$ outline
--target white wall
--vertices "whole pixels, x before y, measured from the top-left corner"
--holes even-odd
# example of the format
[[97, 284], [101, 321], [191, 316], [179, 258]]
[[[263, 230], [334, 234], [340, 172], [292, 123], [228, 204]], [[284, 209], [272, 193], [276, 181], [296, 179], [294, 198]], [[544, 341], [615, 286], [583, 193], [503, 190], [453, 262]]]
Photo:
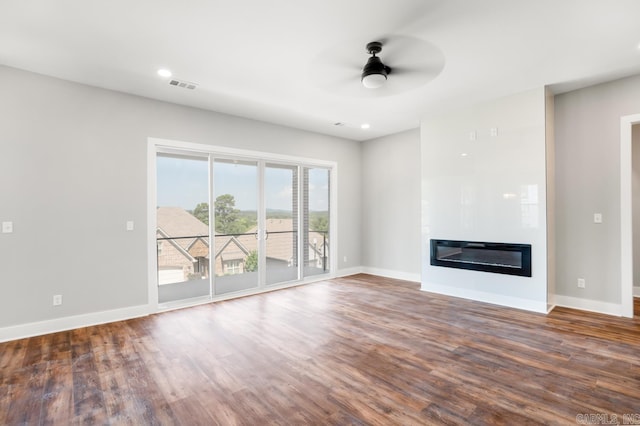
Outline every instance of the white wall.
[[393, 135], [363, 142], [362, 150], [362, 264], [365, 272], [391, 277], [416, 281], [420, 281], [420, 253], [421, 249], [420, 222], [420, 136], [419, 128]]
[[[146, 243], [147, 139], [151, 137], [224, 146], [335, 161], [339, 169], [338, 196], [339, 268], [343, 270], [360, 267], [361, 216], [360, 209], [361, 174], [360, 143], [147, 99], [77, 84], [5, 67], [0, 68], [0, 221], [14, 221], [14, 234], [0, 234], [0, 333], [5, 327], [147, 305], [147, 247]], [[63, 294], [63, 306], [52, 307], [53, 294]], [[135, 220], [135, 232], [125, 232], [126, 220]]]
[[[615, 314], [619, 312], [621, 300], [620, 287], [621, 276], [620, 193], [620, 117], [640, 113], [640, 76], [635, 76], [562, 94], [555, 97], [556, 192], [556, 235], [557, 249], [556, 300], [565, 305]], [[603, 213], [603, 224], [593, 224], [593, 213]], [[585, 279], [587, 286], [583, 289], [577, 288], [576, 282], [579, 277]]]
[[[422, 290], [447, 294], [542, 312], [547, 312], [547, 266], [545, 90], [541, 88], [424, 120], [421, 127], [422, 150]], [[448, 268], [430, 265], [428, 241], [432, 238], [442, 239], [532, 244], [532, 278]], [[490, 128], [498, 128], [498, 136], [490, 136]], [[477, 132], [477, 140], [471, 142], [469, 132]]]

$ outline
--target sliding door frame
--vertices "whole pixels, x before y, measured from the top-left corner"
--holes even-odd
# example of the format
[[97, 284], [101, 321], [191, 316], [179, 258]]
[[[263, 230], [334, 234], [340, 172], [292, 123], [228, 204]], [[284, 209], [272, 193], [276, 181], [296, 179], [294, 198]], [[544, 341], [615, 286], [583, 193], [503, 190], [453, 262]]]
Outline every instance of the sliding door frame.
[[[338, 171], [337, 162], [265, 152], [155, 138], [149, 138], [147, 149], [147, 222], [148, 282], [148, 301], [151, 312], [156, 312], [222, 300], [320, 281], [336, 276], [337, 264], [338, 231], [337, 214], [338, 207], [337, 198]], [[226, 295], [216, 296], [214, 290], [207, 300], [188, 300], [159, 306], [158, 298], [156, 242], [157, 173], [156, 158], [158, 153], [193, 154], [199, 156], [209, 155], [209, 175], [210, 194], [214, 187], [212, 165], [216, 158], [231, 158], [240, 160], [257, 161], [260, 181], [258, 207], [259, 215], [265, 215], [264, 184], [264, 168], [269, 162], [296, 166], [298, 171], [298, 180], [302, 179], [301, 173], [305, 167], [323, 168], [329, 170], [329, 273], [304, 277], [302, 244], [298, 244], [298, 280], [279, 284], [267, 285], [264, 280], [265, 268], [263, 259], [260, 271], [260, 284], [258, 288]], [[215, 280], [212, 264], [215, 260], [215, 248], [211, 234], [216, 233], [210, 226], [210, 279]], [[303, 184], [298, 183], [298, 203], [302, 202]], [[263, 253], [266, 248], [262, 234], [259, 239]], [[301, 223], [302, 209], [298, 207], [298, 227]], [[209, 208], [210, 224], [212, 220], [214, 208]], [[265, 230], [261, 228], [260, 233], [264, 234]]]

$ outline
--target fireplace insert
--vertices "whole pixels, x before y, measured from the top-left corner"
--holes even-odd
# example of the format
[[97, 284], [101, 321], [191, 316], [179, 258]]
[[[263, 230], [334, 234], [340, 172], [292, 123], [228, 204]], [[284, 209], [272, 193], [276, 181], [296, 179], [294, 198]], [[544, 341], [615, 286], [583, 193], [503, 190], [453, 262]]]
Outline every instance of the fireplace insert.
[[430, 239], [430, 255], [431, 265], [488, 272], [531, 277], [531, 244], [520, 244], [484, 242]]

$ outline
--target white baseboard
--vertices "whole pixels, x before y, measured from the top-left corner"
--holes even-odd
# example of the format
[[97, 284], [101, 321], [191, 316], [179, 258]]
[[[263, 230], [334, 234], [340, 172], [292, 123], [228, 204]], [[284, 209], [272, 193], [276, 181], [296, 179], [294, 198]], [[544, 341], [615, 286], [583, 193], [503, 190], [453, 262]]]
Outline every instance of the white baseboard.
[[548, 313], [548, 307], [546, 302], [537, 301], [492, 293], [488, 293], [480, 291], [446, 286], [440, 284], [428, 283], [422, 283], [421, 288], [422, 291], [430, 292], [482, 302], [540, 313], [544, 314]]
[[0, 342], [14, 340], [84, 327], [129, 319], [145, 316], [150, 314], [151, 307], [148, 304], [124, 308], [66, 317], [43, 321], [29, 323], [0, 328]]
[[[0, 328], [0, 342], [41, 335], [83, 327], [130, 319], [145, 316], [155, 312], [150, 305], [140, 305], [131, 307], [67, 317]], [[434, 284], [424, 283], [420, 286], [422, 291], [432, 292], [441, 294], [537, 312], [546, 314], [550, 309], [545, 303], [482, 292]], [[550, 295], [549, 303], [553, 305], [613, 315], [621, 316], [621, 305], [559, 295]], [[355, 267], [338, 270], [333, 276], [338, 278], [361, 273], [365, 273], [390, 278], [415, 282], [421, 282], [420, 274], [416, 274], [398, 271], [367, 267]], [[640, 287], [634, 287], [634, 296], [640, 297]]]
[[352, 268], [347, 268], [338, 270], [335, 274], [332, 275], [332, 277], [338, 278], [356, 274], [363, 273], [363, 268], [361, 267], [354, 267]]
[[561, 295], [555, 295], [555, 305], [557, 306], [581, 310], [617, 316], [622, 316], [622, 306], [618, 304], [587, 299], [578, 298]]
[[633, 287], [633, 296], [636, 297], [640, 297], [640, 287]]
[[416, 282], [420, 283], [421, 279], [420, 273], [416, 273], [416, 274], [399, 271], [393, 270], [382, 269], [369, 267], [363, 267], [362, 272], [364, 273], [390, 278], [401, 280]]

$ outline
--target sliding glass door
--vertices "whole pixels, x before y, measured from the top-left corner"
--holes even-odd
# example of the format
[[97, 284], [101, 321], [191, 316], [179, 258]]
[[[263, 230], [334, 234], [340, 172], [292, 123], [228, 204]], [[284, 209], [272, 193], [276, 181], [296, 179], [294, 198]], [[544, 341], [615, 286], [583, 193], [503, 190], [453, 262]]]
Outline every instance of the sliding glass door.
[[258, 200], [258, 163], [254, 161], [216, 159], [213, 163], [214, 209], [213, 213], [215, 226], [214, 246], [215, 250], [215, 268], [214, 291], [216, 295], [221, 295], [256, 288], [259, 284], [259, 269]]
[[209, 203], [209, 164], [207, 156], [164, 154], [158, 154], [156, 163], [157, 175], [157, 202], [156, 219], [157, 223], [156, 236], [158, 296], [159, 303], [163, 303], [206, 296], [210, 296], [209, 261], [210, 256], [208, 207]]
[[298, 196], [298, 166], [271, 164], [267, 164], [265, 168], [264, 183], [266, 218], [264, 225], [265, 232], [266, 258], [266, 285], [275, 284], [299, 279], [298, 226], [299, 219]]
[[161, 304], [199, 298], [210, 299], [231, 294], [247, 294], [274, 286], [298, 282], [308, 277], [329, 272], [329, 252], [330, 242], [329, 227], [330, 169], [299, 164], [264, 160], [259, 158], [220, 156], [210, 152], [182, 152], [176, 148], [157, 152], [156, 164], [157, 176], [157, 230], [156, 234], [158, 299]]
[[329, 269], [329, 226], [330, 174], [327, 168], [310, 168], [304, 167], [303, 172], [303, 204], [304, 230], [302, 237], [303, 242], [304, 270], [304, 277], [326, 273]]

